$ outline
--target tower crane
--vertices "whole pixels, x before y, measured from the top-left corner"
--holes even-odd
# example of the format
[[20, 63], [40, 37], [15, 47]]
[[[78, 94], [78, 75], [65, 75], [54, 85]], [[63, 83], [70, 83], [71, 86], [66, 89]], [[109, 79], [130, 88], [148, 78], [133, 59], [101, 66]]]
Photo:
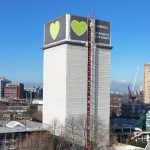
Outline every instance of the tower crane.
[[129, 85], [128, 88], [129, 94], [129, 98], [133, 99], [132, 100], [132, 102], [134, 102], [137, 96], [136, 95], [134, 92], [135, 88], [135, 84], [136, 84], [137, 77], [139, 70], [140, 66], [138, 64], [136, 71], [136, 73], [135, 73], [132, 85], [132, 89], [131, 90]]
[[129, 96], [130, 99], [131, 97], [132, 101], [133, 102], [134, 102], [136, 98], [136, 95], [134, 95], [134, 92], [130, 90], [130, 86], [128, 86]]
[[138, 73], [140, 66], [138, 64], [134, 78], [132, 87], [132, 91], [134, 91], [135, 86], [137, 78]]

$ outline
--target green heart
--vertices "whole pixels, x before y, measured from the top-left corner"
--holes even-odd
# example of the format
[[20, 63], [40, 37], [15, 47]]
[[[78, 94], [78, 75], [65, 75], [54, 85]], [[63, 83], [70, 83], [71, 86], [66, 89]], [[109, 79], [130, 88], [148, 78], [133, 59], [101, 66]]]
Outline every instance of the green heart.
[[50, 26], [50, 34], [52, 37], [54, 41], [56, 39], [59, 32], [60, 26], [60, 25], [59, 21], [54, 22], [56, 23], [51, 23]]
[[82, 36], [86, 31], [87, 30], [87, 26], [86, 22], [81, 21], [81, 22], [76, 21], [78, 20], [74, 20], [71, 22], [71, 26], [73, 30], [78, 36]]

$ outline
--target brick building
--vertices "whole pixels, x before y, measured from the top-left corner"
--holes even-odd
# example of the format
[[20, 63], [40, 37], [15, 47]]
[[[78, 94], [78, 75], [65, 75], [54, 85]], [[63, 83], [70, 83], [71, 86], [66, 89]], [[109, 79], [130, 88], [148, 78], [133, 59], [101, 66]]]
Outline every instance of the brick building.
[[14, 83], [10, 84], [7, 84], [4, 89], [4, 97], [7, 99], [23, 99], [24, 97], [24, 85], [22, 83], [16, 84], [12, 84]]

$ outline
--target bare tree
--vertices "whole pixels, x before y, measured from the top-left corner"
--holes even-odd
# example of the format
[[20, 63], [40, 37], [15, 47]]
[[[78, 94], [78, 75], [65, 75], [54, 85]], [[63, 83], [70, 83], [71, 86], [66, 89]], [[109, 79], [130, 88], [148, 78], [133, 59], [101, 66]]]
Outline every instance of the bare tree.
[[[49, 125], [48, 132], [48, 137], [44, 138], [46, 137], [42, 134], [33, 134], [27, 137], [28, 142], [26, 141], [23, 142], [22, 147], [24, 145], [28, 146], [28, 149], [35, 150], [79, 150], [84, 149], [86, 142], [86, 135], [87, 129], [86, 116], [84, 115], [80, 115], [76, 116], [68, 116], [70, 117], [66, 118], [66, 122], [65, 126], [60, 123], [57, 119], [53, 119]], [[97, 139], [95, 139], [94, 132], [94, 126], [91, 126], [91, 140], [92, 150], [108, 150], [107, 144], [108, 145], [107, 141], [108, 137], [107, 138], [108, 132], [100, 120], [98, 120], [97, 123]], [[26, 149], [24, 148], [21, 149], [19, 146], [19, 150], [24, 150]]]
[[32, 115], [32, 120], [38, 122], [42, 122], [42, 112], [40, 111], [35, 111]]
[[63, 149], [65, 150], [67, 146], [67, 144], [65, 134], [65, 128], [63, 124], [61, 124], [61, 122], [57, 119], [53, 119], [49, 125], [49, 132], [51, 133], [52, 139], [52, 148], [55, 150], [63, 150]]
[[[79, 115], [77, 116], [71, 116], [66, 119], [66, 139], [72, 143], [72, 150], [76, 150], [76, 146], [80, 145], [84, 147], [86, 143], [86, 132], [87, 128], [86, 119], [86, 115]], [[92, 149], [99, 150], [103, 150], [108, 149], [108, 132], [102, 122], [102, 121], [99, 120], [95, 123], [97, 123], [97, 139], [95, 139], [94, 132], [94, 128], [95, 127], [91, 126], [91, 139]]]
[[30, 134], [25, 135], [27, 136], [25, 137], [19, 136], [16, 140], [16, 150], [52, 150], [51, 147], [51, 141], [52, 141], [51, 137], [48, 132], [34, 132]]

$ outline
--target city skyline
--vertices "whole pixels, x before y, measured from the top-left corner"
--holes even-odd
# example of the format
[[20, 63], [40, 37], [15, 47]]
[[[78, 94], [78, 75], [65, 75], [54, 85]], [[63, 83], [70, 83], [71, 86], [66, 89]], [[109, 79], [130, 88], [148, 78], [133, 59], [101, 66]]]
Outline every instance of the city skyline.
[[150, 29], [148, 28], [150, 25], [149, 17], [150, 9], [149, 11], [150, 2], [147, 0], [141, 2], [133, 1], [132, 2], [128, 0], [120, 2], [119, 0], [112, 2], [108, 0], [104, 2], [100, 0], [92, 3], [89, 2], [88, 4], [86, 0], [67, 1], [65, 0], [61, 1], [57, 0], [55, 2], [46, 0], [42, 1], [23, 1], [15, 0], [13, 1], [7, 0], [0, 3], [0, 16], [1, 20], [0, 29], [0, 43], [1, 47], [0, 64], [0, 76], [4, 76], [9, 79], [17, 81], [26, 82], [37, 82], [41, 83], [43, 81], [43, 77], [42, 73], [43, 69], [43, 51], [40, 49], [43, 47], [44, 35], [44, 24], [50, 21], [59, 16], [62, 16], [66, 13], [68, 13], [90, 17], [94, 9], [95, 11], [95, 17], [100, 19], [109, 21], [111, 24], [111, 28], [112, 46], [114, 46], [111, 59], [112, 63], [111, 68], [111, 80], [124, 81], [132, 82], [137, 66], [140, 65], [139, 75], [137, 81], [143, 82], [144, 73], [143, 72], [144, 64], [149, 63], [150, 61], [150, 51], [148, 51], [148, 40], [150, 37]]

